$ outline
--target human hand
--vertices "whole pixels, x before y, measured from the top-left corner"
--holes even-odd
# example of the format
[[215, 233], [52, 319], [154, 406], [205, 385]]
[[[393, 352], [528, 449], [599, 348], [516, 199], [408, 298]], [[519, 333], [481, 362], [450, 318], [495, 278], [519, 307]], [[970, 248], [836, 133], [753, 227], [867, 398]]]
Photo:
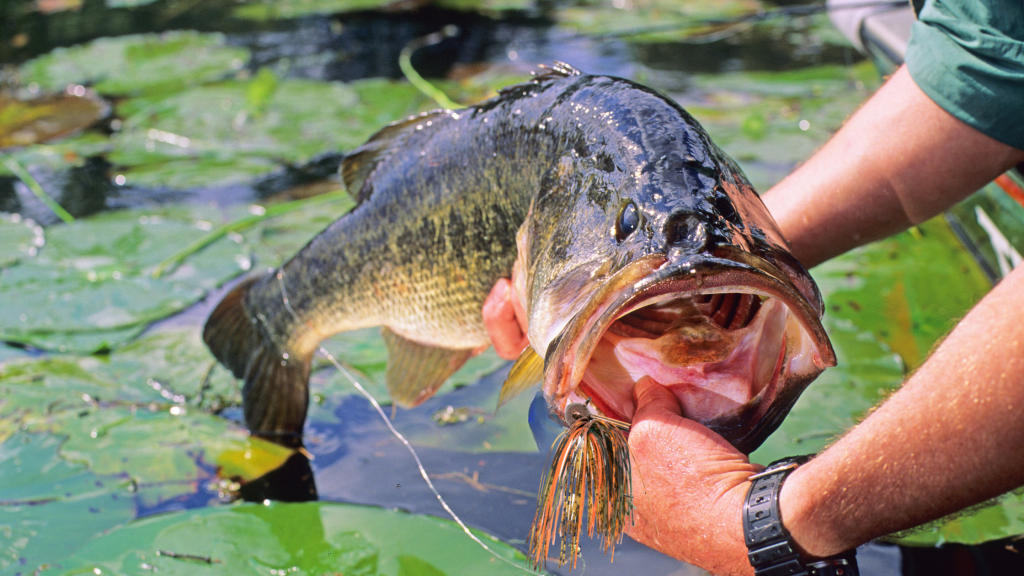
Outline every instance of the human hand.
[[753, 570], [748, 561], [741, 523], [742, 506], [749, 486], [748, 477], [761, 469], [721, 437], [706, 427], [683, 417], [677, 400], [671, 392], [645, 376], [635, 385], [634, 398], [637, 407], [629, 434], [634, 510], [634, 525], [626, 531], [634, 539], [671, 556], [701, 567], [715, 574], [752, 574]]
[[[681, 416], [681, 409], [674, 395], [646, 376], [637, 383], [633, 396], [637, 406], [629, 436], [630, 455], [633, 461], [633, 477], [634, 525], [626, 531], [636, 540], [669, 555], [705, 568], [716, 574], [751, 574], [752, 570], [747, 559], [741, 524], [741, 509], [749, 485], [747, 478], [760, 469], [721, 437], [702, 425]], [[485, 326], [498, 355], [507, 359], [516, 359], [527, 345], [525, 314], [514, 295], [511, 280], [499, 279], [485, 301], [482, 312]]]
[[526, 316], [514, 294], [511, 280], [502, 277], [495, 283], [484, 303], [482, 311], [484, 325], [497, 353], [501, 358], [509, 360], [517, 359], [529, 343], [526, 333], [527, 329]]

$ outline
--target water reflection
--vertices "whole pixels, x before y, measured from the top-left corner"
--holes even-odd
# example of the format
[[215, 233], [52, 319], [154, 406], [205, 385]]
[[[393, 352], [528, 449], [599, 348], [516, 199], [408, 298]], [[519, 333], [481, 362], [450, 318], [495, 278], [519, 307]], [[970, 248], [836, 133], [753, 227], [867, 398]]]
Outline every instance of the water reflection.
[[262, 502], [269, 500], [288, 502], [300, 502], [318, 500], [318, 495], [312, 468], [308, 457], [300, 451], [295, 453], [280, 467], [259, 478], [242, 484], [237, 495], [243, 500], [249, 502]]

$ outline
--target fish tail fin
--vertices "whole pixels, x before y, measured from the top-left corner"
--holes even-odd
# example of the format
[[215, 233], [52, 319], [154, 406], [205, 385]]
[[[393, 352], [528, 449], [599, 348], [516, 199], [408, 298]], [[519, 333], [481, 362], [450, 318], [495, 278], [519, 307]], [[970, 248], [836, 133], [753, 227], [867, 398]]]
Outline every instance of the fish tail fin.
[[308, 382], [312, 353], [302, 354], [280, 347], [268, 337], [258, 321], [248, 313], [244, 303], [245, 296], [259, 277], [254, 277], [244, 281], [227, 294], [210, 315], [204, 328], [203, 339], [215, 357], [237, 377], [244, 380], [242, 392], [245, 423], [253, 434], [289, 447], [301, 446], [302, 431], [308, 406]]

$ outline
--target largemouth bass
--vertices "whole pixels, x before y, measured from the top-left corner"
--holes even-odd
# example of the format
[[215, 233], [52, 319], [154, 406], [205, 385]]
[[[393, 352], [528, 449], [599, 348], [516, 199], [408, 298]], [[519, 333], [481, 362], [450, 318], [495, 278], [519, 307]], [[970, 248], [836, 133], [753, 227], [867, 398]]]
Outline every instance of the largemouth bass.
[[516, 365], [506, 389], [513, 393], [540, 379], [554, 417], [564, 420], [567, 406], [583, 404], [597, 413], [628, 422], [633, 412], [631, 390], [636, 380], [647, 375], [676, 393], [687, 416], [713, 428], [744, 452], [754, 449], [779, 424], [806, 385], [836, 358], [820, 322], [822, 299], [806, 270], [791, 256], [773, 220], [740, 170], [679, 104], [625, 79], [585, 75], [561, 63], [525, 84], [509, 87], [489, 101], [458, 111], [437, 110], [387, 126], [344, 159], [341, 177], [358, 203], [275, 272], [243, 282], [223, 299], [207, 321], [203, 337], [215, 356], [244, 381], [244, 416], [252, 433], [290, 445], [299, 445], [307, 408], [310, 359], [321, 340], [337, 332], [381, 325], [390, 358], [385, 379], [394, 402], [407, 407], [424, 401], [469, 358], [489, 346], [480, 307], [497, 279], [510, 277], [528, 318], [530, 346]]

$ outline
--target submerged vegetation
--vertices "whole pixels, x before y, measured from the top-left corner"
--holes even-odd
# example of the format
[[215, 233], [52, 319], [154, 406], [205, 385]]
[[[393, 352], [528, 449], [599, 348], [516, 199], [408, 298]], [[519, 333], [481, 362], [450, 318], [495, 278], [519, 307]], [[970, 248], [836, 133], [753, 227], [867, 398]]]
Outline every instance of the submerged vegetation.
[[[320, 504], [227, 504], [247, 489], [249, 501], [265, 499], [255, 480], [291, 460], [295, 453], [247, 436], [239, 421], [237, 383], [211, 357], [198, 336], [213, 293], [246, 271], [276, 266], [352, 205], [334, 175], [341, 156], [386, 123], [437, 105], [400, 75], [399, 54], [413, 39], [454, 24], [457, 34], [413, 53], [409, 62], [450, 99], [471, 103], [525, 78], [536, 65], [560, 58], [584, 70], [626, 76], [660, 89], [680, 101], [742, 166], [758, 189], [766, 189], [809, 155], [878, 84], [876, 73], [837, 38], [822, 14], [736, 22], [735, 16], [773, 7], [765, 2], [455, 0], [397, 3], [378, 0], [203, 0], [15, 0], [0, 8], [0, 155], [0, 484], [0, 574], [145, 573], [376, 573], [409, 575], [522, 572], [482, 551], [449, 521], [355, 504], [443, 514], [387, 433], [340, 373], [321, 360], [314, 368], [308, 447]], [[752, 457], [758, 461], [818, 450], [887, 394], [988, 286], [941, 219], [909, 233], [855, 252], [813, 271], [828, 308], [825, 323], [841, 362], [809, 388], [782, 427]], [[395, 424], [423, 455], [429, 473], [460, 516], [509, 542], [490, 545], [503, 557], [521, 562], [544, 463], [529, 432], [525, 396], [493, 414], [504, 363], [488, 352], [474, 359], [437, 397], [416, 410], [396, 412]], [[1017, 497], [908, 537], [910, 543], [971, 542], [1024, 532], [1024, 499]], [[340, 335], [325, 345], [382, 398], [385, 347], [375, 330]], [[615, 565], [596, 554], [585, 555], [588, 572], [616, 574], [638, 558], [655, 573], [673, 573], [680, 566], [627, 543], [617, 549]]]

